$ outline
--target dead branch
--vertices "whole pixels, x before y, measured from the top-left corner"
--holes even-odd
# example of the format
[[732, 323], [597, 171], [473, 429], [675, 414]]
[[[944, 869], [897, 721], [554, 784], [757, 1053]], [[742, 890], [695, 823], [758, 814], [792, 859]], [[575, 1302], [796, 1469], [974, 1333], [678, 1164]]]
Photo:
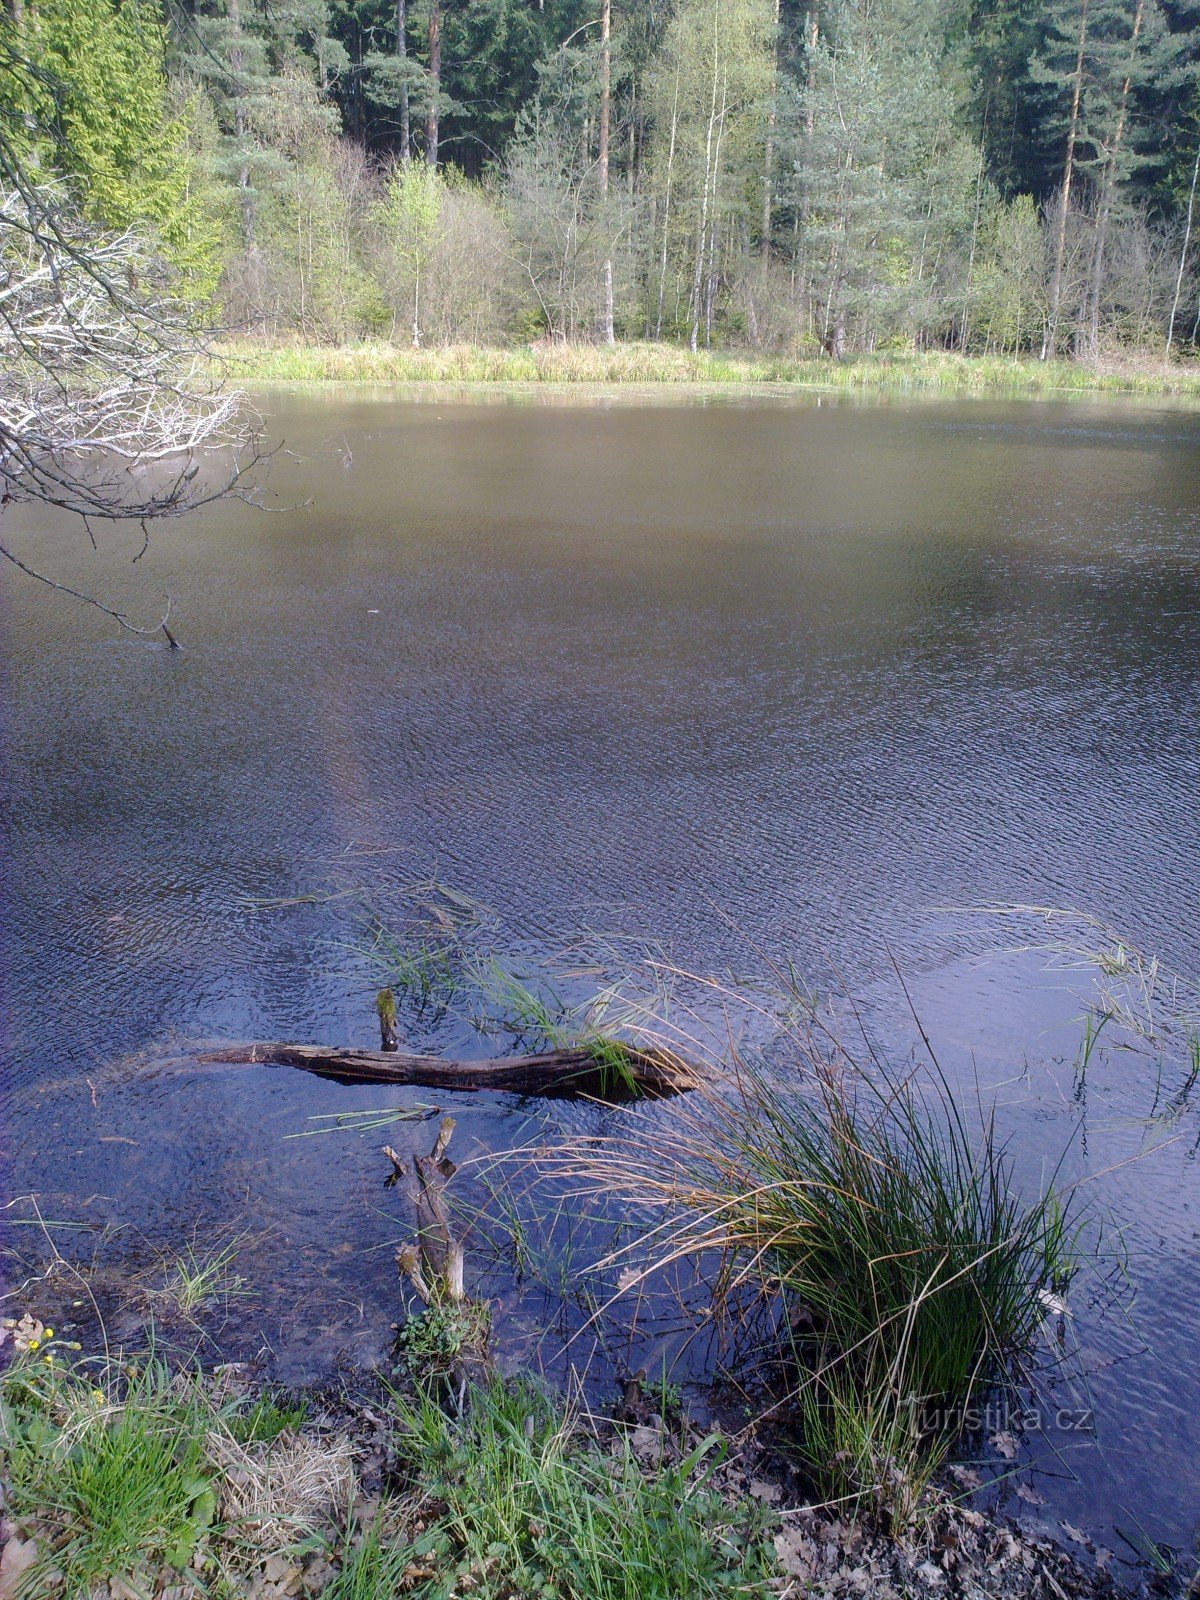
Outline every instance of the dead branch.
[[538, 1054], [474, 1060], [454, 1060], [419, 1054], [376, 1051], [287, 1042], [258, 1042], [215, 1044], [196, 1053], [193, 1059], [200, 1064], [293, 1066], [340, 1082], [400, 1084], [449, 1090], [499, 1090], [531, 1095], [588, 1096], [608, 1101], [664, 1097], [696, 1089], [702, 1081], [699, 1071], [667, 1050], [643, 1050], [606, 1040], [602, 1050], [580, 1046]]

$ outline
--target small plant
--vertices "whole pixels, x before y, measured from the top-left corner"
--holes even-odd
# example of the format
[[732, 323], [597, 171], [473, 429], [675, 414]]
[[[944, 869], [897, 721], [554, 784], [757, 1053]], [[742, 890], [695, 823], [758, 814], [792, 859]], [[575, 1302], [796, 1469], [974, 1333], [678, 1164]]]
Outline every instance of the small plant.
[[955, 1443], [967, 1408], [1033, 1350], [1044, 1315], [1043, 1293], [1061, 1294], [1074, 1270], [1067, 1212], [1051, 1191], [1025, 1204], [1016, 1194], [1007, 1158], [988, 1120], [974, 1137], [944, 1085], [920, 1095], [913, 1081], [826, 1060], [813, 1048], [803, 1087], [744, 1070], [723, 1096], [711, 1095], [699, 1110], [681, 1109], [673, 1129], [628, 1152], [569, 1147], [541, 1166], [666, 1213], [658, 1228], [645, 1228], [654, 1261], [717, 1255], [724, 1260], [714, 1293], [731, 1312], [742, 1288], [766, 1292], [777, 1301], [781, 1369], [791, 1375], [800, 1453], [821, 1489], [834, 1499], [861, 1501], [903, 1523], [913, 1516], [925, 1485]]
[[221, 1249], [207, 1252], [190, 1243], [169, 1265], [159, 1286], [148, 1290], [147, 1294], [152, 1306], [190, 1320], [216, 1300], [226, 1302], [247, 1293], [246, 1279], [231, 1270], [238, 1253], [238, 1242], [234, 1241]]
[[348, 1530], [345, 1538], [342, 1565], [334, 1580], [322, 1593], [321, 1600], [384, 1600], [412, 1590], [406, 1581], [414, 1564], [414, 1549], [405, 1543], [390, 1544], [385, 1540], [378, 1520], [359, 1537], [353, 1528]]
[[85, 1375], [57, 1367], [18, 1365], [4, 1375], [0, 1416], [10, 1495], [9, 1512], [36, 1536], [40, 1553], [26, 1584], [29, 1595], [52, 1592], [39, 1586], [54, 1572], [63, 1595], [89, 1595], [100, 1581], [123, 1576], [133, 1585], [165, 1566], [184, 1569], [216, 1516], [216, 1478], [205, 1451], [205, 1435], [212, 1422], [212, 1408], [196, 1386], [175, 1384], [164, 1366], [150, 1359], [118, 1383], [106, 1381], [103, 1388]]
[[249, 1409], [236, 1411], [228, 1418], [228, 1428], [233, 1439], [240, 1445], [272, 1443], [286, 1432], [298, 1432], [308, 1418], [308, 1404], [302, 1400], [295, 1404], [288, 1404], [283, 1397], [267, 1392], [255, 1398]]
[[487, 1301], [464, 1299], [435, 1303], [408, 1317], [397, 1335], [397, 1348], [413, 1381], [423, 1385], [447, 1381], [462, 1368], [464, 1361], [479, 1361], [486, 1356], [491, 1329], [491, 1307]]

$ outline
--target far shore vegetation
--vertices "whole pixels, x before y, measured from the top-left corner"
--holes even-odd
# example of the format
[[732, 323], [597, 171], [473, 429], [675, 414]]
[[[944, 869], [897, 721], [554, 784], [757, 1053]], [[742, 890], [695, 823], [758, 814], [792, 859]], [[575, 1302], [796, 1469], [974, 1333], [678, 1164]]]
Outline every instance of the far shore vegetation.
[[743, 348], [693, 352], [682, 346], [647, 341], [614, 344], [536, 342], [512, 347], [459, 344], [414, 348], [384, 341], [327, 345], [239, 338], [219, 346], [219, 362], [232, 380], [241, 383], [423, 385], [592, 388], [663, 388], [869, 394], [929, 394], [1061, 396], [1121, 395], [1200, 399], [1200, 364], [1130, 356], [1088, 362], [1009, 355], [964, 355], [956, 352], [895, 350], [834, 361], [823, 355], [764, 354]]

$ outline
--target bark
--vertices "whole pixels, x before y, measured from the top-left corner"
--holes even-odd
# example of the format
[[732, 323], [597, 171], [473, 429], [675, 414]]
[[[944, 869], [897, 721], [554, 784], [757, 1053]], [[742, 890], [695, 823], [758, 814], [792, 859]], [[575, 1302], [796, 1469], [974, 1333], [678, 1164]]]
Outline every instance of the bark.
[[[815, 4], [807, 19], [806, 42], [806, 57], [807, 61], [804, 121], [805, 135], [805, 147], [804, 164], [806, 179], [812, 165], [811, 147], [815, 126], [816, 53], [820, 40], [819, 14]], [[806, 180], [802, 188], [800, 208], [795, 219], [797, 238], [801, 221], [807, 224], [811, 210], [810, 185]]]
[[1042, 360], [1053, 359], [1056, 351], [1069, 210], [1074, 178], [1076, 148], [1079, 128], [1087, 35], [1088, 0], [1081, 0], [1076, 66], [1072, 78], [1072, 101], [1055, 239], [1055, 264], [1052, 278], [1047, 326], [1042, 351]]
[[[959, 351], [966, 355], [969, 339], [971, 301], [982, 201], [984, 174], [985, 170], [984, 147], [982, 142], [979, 147], [976, 189], [970, 246], [967, 267], [962, 317], [960, 326]], [[983, 129], [986, 137], [986, 115]]]
[[621, 1045], [607, 1044], [606, 1051], [618, 1053], [619, 1061], [604, 1059], [588, 1047], [570, 1047], [540, 1054], [472, 1060], [454, 1060], [404, 1052], [379, 1051], [278, 1041], [219, 1044], [197, 1052], [193, 1058], [199, 1064], [293, 1066], [339, 1082], [399, 1084], [447, 1090], [500, 1090], [524, 1094], [558, 1096], [587, 1096], [611, 1101], [668, 1096], [698, 1088], [702, 1080], [696, 1069], [667, 1050], [638, 1050]]
[[663, 222], [655, 338], [661, 339], [662, 329], [668, 256], [671, 197], [678, 122], [679, 87], [679, 71], [677, 65], [675, 79], [664, 200]]
[[689, 343], [692, 353], [698, 352], [699, 331], [703, 308], [702, 301], [709, 212], [709, 191], [712, 178], [713, 145], [717, 112], [717, 77], [719, 61], [719, 0], [715, 0], [714, 11], [712, 78], [710, 109], [706, 135], [703, 197], [697, 235], [693, 282], [692, 307], [692, 321]]
[[426, 126], [426, 159], [429, 166], [436, 169], [438, 162], [439, 128], [439, 108], [441, 65], [441, 9], [440, 0], [433, 0], [430, 12], [428, 36], [429, 51], [430, 101]]
[[764, 264], [769, 263], [771, 251], [772, 181], [774, 155], [774, 139], [777, 116], [778, 84], [778, 64], [781, 6], [781, 0], [775, 0], [772, 82], [764, 156], [761, 254]]
[[[454, 1117], [446, 1116], [442, 1120], [433, 1148], [428, 1156], [412, 1155], [413, 1196], [418, 1234], [417, 1248], [403, 1247], [396, 1257], [401, 1272], [411, 1280], [418, 1293], [430, 1304], [448, 1300], [460, 1303], [465, 1297], [463, 1248], [455, 1236], [444, 1196], [446, 1185], [457, 1169], [446, 1153], [456, 1125]], [[393, 1166], [393, 1176], [387, 1182], [394, 1184], [409, 1177], [404, 1161], [389, 1145], [383, 1149]]]
[[[243, 242], [248, 253], [252, 255], [257, 251], [255, 199], [250, 184], [249, 164], [243, 159], [239, 167], [236, 181], [240, 196]], [[244, 51], [239, 43], [230, 48], [230, 66], [236, 83], [234, 116], [235, 120], [235, 136], [239, 149], [243, 147], [247, 132], [246, 110], [240, 81], [244, 63]], [[228, 16], [236, 39], [241, 38], [240, 0], [229, 0]]]

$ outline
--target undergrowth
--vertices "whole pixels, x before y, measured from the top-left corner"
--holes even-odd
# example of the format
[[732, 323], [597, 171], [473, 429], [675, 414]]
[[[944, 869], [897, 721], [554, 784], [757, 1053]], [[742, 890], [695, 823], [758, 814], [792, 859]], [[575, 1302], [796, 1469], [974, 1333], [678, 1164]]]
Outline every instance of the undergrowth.
[[414, 1546], [413, 1555], [434, 1571], [420, 1592], [423, 1600], [446, 1600], [467, 1593], [489, 1600], [517, 1595], [574, 1600], [706, 1600], [766, 1593], [773, 1567], [765, 1513], [754, 1505], [731, 1506], [711, 1485], [723, 1448], [714, 1434], [677, 1463], [646, 1470], [622, 1433], [602, 1451], [580, 1418], [529, 1383], [496, 1383], [475, 1393], [462, 1421], [455, 1421], [429, 1399], [398, 1400], [398, 1456], [411, 1493], [436, 1508], [432, 1526]]
[[109, 1600], [116, 1594], [156, 1600], [195, 1592], [223, 1599], [302, 1592], [332, 1600], [453, 1600], [468, 1593], [479, 1600], [724, 1600], [766, 1594], [774, 1568], [770, 1515], [756, 1502], [733, 1504], [711, 1482], [725, 1447], [715, 1434], [673, 1464], [645, 1465], [620, 1429], [603, 1444], [589, 1418], [528, 1382], [493, 1381], [471, 1391], [461, 1416], [450, 1417], [423, 1388], [416, 1399], [392, 1392], [391, 1439], [395, 1462], [383, 1497], [366, 1503], [354, 1497], [349, 1445], [304, 1432], [305, 1410], [268, 1394], [238, 1404], [222, 1397], [220, 1381], [149, 1359], [132, 1366], [64, 1367], [25, 1353], [0, 1380], [0, 1446], [5, 1483], [8, 1549], [0, 1560], [3, 1592], [40, 1600]]

